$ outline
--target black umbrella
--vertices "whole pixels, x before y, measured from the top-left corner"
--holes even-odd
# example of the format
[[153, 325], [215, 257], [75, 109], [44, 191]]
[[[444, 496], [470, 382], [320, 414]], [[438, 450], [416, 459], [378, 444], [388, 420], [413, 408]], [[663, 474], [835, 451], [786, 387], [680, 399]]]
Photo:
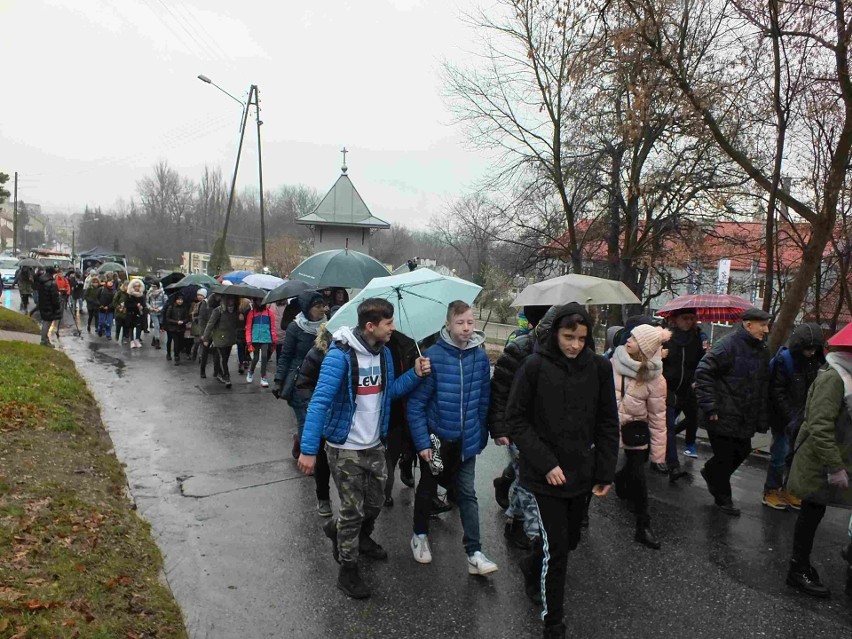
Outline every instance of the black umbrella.
[[161, 287], [164, 288], [169, 285], [179, 281], [185, 277], [185, 274], [178, 272], [173, 272], [160, 279]]
[[35, 259], [31, 258], [23, 258], [18, 262], [17, 267], [27, 267], [36, 268], [43, 267], [43, 264], [39, 261]]
[[266, 291], [260, 288], [248, 286], [240, 284], [219, 284], [210, 288], [209, 292], [225, 295], [257, 299], [263, 299], [266, 295]]
[[268, 293], [263, 300], [263, 304], [269, 304], [299, 296], [303, 293], [310, 290], [315, 290], [312, 285], [299, 280], [290, 280], [279, 286]]

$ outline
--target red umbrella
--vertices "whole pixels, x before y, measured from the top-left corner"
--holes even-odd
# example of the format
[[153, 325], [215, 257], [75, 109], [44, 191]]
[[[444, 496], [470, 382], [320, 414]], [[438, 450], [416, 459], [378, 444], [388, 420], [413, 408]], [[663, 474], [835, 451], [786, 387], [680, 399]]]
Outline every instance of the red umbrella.
[[677, 309], [694, 308], [700, 321], [709, 322], [735, 322], [745, 310], [752, 308], [753, 304], [746, 300], [737, 296], [717, 294], [699, 294], [695, 295], [683, 295], [665, 304], [656, 314], [666, 317]]
[[829, 346], [836, 347], [852, 347], [852, 322], [843, 329], [833, 336], [828, 342]]

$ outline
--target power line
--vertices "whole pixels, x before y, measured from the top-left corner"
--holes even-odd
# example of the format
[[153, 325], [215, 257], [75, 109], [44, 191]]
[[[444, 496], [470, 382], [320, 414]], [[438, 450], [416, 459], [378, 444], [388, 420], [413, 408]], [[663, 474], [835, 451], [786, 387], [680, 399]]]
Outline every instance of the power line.
[[212, 58], [218, 58], [220, 57], [212, 48], [201, 43], [187, 27], [184, 22], [177, 15], [163, 0], [157, 0], [161, 6], [163, 6], [166, 11], [197, 45], [204, 52], [208, 55], [212, 54]]
[[217, 40], [213, 38], [204, 26], [203, 23], [194, 16], [187, 5], [182, 3], [176, 2], [175, 5], [176, 10], [179, 6], [185, 15], [192, 23], [198, 27], [196, 32], [205, 42], [212, 43], [213, 47], [220, 53], [222, 58], [230, 61], [230, 57], [219, 44]]

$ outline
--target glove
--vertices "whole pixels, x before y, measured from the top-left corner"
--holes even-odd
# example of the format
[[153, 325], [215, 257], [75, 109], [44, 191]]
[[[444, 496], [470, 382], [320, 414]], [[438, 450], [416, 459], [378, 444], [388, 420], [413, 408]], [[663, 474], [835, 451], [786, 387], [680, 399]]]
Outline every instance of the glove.
[[272, 390], [272, 394], [276, 399], [280, 399], [282, 391], [283, 391], [283, 383], [276, 383]]
[[828, 481], [829, 485], [845, 490], [849, 488], [849, 477], [845, 468], [828, 474]]

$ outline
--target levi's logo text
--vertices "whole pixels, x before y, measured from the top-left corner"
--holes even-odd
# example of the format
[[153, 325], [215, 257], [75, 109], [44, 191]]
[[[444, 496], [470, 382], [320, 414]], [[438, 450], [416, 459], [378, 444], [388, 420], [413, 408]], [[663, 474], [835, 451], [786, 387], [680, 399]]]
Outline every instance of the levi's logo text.
[[381, 366], [375, 366], [373, 367], [359, 367], [359, 381], [357, 391], [357, 395], [368, 395], [377, 394], [382, 392], [382, 387]]

